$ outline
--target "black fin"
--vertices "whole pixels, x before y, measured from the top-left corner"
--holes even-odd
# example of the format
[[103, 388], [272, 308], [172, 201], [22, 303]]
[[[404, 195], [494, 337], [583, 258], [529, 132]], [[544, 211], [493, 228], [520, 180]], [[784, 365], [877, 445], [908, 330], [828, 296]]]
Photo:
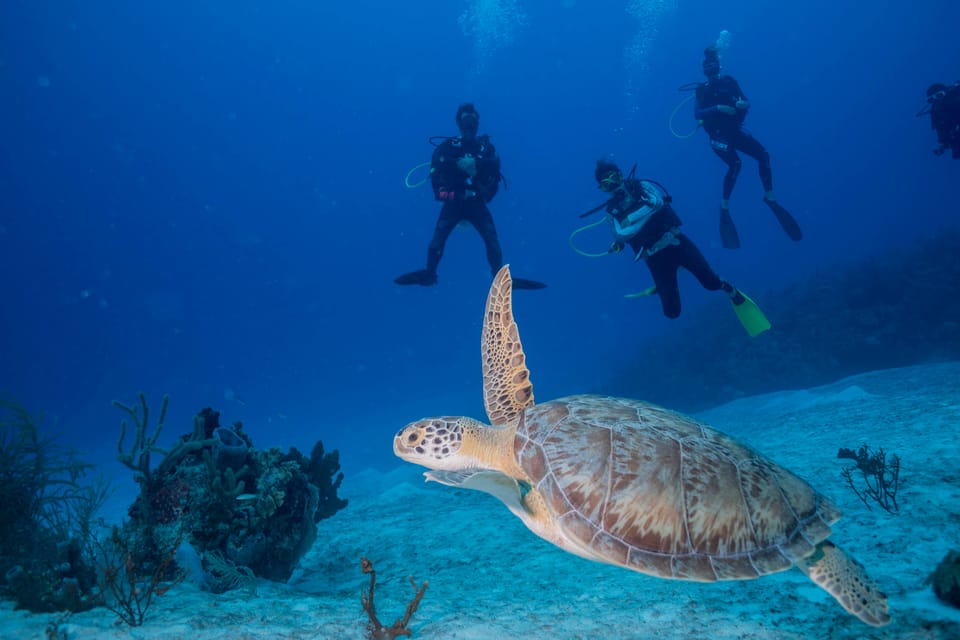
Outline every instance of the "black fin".
[[803, 237], [803, 233], [797, 222], [789, 212], [776, 201], [764, 199], [765, 202], [775, 215], [779, 223], [790, 238], [794, 241], [800, 241]]
[[538, 281], [521, 278], [512, 278], [512, 285], [513, 289], [524, 289], [529, 290], [542, 289], [546, 287], [546, 284]]
[[436, 274], [425, 269], [422, 269], [401, 275], [394, 280], [395, 283], [401, 285], [412, 285], [431, 286], [437, 284], [437, 278]]
[[740, 247], [740, 243], [739, 236], [730, 214], [729, 209], [721, 207], [720, 212], [720, 234], [723, 247], [729, 249], [736, 249]]

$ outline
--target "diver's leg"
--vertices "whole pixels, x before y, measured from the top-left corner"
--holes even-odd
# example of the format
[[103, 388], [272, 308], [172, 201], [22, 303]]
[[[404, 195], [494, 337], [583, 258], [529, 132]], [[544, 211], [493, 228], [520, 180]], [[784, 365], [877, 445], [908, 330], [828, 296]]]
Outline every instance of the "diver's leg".
[[670, 248], [676, 251], [678, 264], [694, 275], [704, 289], [711, 291], [723, 290], [729, 295], [733, 295], [735, 291], [734, 287], [720, 278], [707, 261], [696, 245], [684, 234], [679, 234], [677, 238], [680, 244]]
[[774, 200], [773, 192], [772, 169], [770, 155], [762, 144], [747, 131], [741, 128], [731, 142], [731, 145], [751, 157], [757, 160], [759, 174], [766, 196], [769, 200]]
[[394, 279], [395, 283], [402, 285], [412, 285], [431, 286], [437, 284], [437, 268], [442, 257], [445, 244], [451, 232], [462, 217], [461, 206], [456, 203], [445, 202], [442, 207], [435, 226], [434, 233], [427, 250], [427, 268], [403, 274]]
[[710, 142], [714, 151], [727, 165], [728, 169], [723, 182], [723, 189], [719, 219], [719, 228], [722, 246], [728, 249], [736, 249], [740, 247], [740, 241], [738, 233], [729, 211], [729, 201], [741, 168], [741, 161], [733, 146], [718, 139], [714, 139]]
[[496, 275], [503, 263], [502, 252], [493, 218], [486, 205], [478, 197], [467, 201], [464, 205], [467, 209], [466, 219], [475, 227], [485, 244], [487, 258], [492, 274]]
[[763, 199], [775, 215], [780, 225], [792, 240], [799, 241], [803, 239], [803, 233], [797, 222], [787, 209], [778, 203], [773, 190], [772, 172], [769, 153], [765, 149], [762, 144], [745, 130], [741, 129], [734, 141], [737, 148], [758, 161], [759, 172], [765, 193]]
[[677, 246], [670, 246], [658, 252], [646, 259], [647, 265], [655, 284], [657, 294], [659, 295], [663, 312], [666, 317], [673, 319], [677, 318], [681, 312], [681, 304], [677, 274], [678, 264], [676, 250]]
[[722, 200], [722, 206], [726, 207], [736, 183], [741, 167], [741, 161], [734, 147], [726, 141], [718, 139], [711, 139], [711, 146], [713, 150], [727, 165], [728, 169], [723, 181]]
[[433, 236], [428, 247], [427, 256], [427, 265], [426, 270], [435, 277], [439, 263], [442, 257], [446, 241], [453, 230], [462, 218], [464, 203], [446, 202], [442, 207], [440, 214], [437, 220]]

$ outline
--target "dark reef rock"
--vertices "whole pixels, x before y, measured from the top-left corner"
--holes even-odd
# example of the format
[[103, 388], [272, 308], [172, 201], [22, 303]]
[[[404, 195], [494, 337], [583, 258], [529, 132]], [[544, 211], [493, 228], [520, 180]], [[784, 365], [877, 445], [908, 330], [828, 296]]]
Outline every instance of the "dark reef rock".
[[933, 584], [933, 591], [938, 598], [953, 607], [960, 608], [960, 552], [951, 549], [941, 561], [926, 582]]
[[[140, 495], [129, 511], [131, 519], [127, 526], [150, 532], [157, 549], [168, 548], [174, 529], [184, 532], [184, 540], [200, 554], [216, 552], [229, 563], [250, 569], [256, 576], [278, 581], [288, 580], [298, 562], [316, 540], [318, 522], [346, 506], [347, 501], [336, 495], [344, 476], [339, 471], [338, 452], [325, 453], [321, 442], [317, 442], [309, 460], [295, 449], [283, 454], [279, 449], [257, 450], [239, 422], [229, 428], [220, 426], [218, 413], [206, 408], [195, 418], [194, 433], [179, 440], [191, 450], [179, 456], [174, 448], [168, 455], [176, 456], [176, 463], [160, 466], [164, 473], [152, 473], [149, 482], [141, 483], [148, 495]], [[145, 499], [149, 509], [142, 508]]]

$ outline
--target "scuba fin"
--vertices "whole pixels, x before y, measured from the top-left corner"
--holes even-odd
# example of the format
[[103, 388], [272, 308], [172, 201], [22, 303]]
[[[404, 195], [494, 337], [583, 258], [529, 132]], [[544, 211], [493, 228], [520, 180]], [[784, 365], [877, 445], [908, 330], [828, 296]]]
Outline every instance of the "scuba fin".
[[719, 225], [722, 246], [727, 249], [736, 249], [740, 247], [740, 243], [739, 236], [729, 211], [730, 210], [721, 206], [720, 211], [720, 227]]
[[773, 212], [781, 226], [790, 238], [794, 241], [799, 241], [803, 239], [803, 234], [797, 222], [789, 212], [776, 201], [764, 198], [764, 201]]
[[654, 295], [657, 293], [655, 284], [654, 285], [639, 292], [624, 295], [625, 298], [632, 299], [640, 298]]
[[512, 285], [513, 289], [520, 289], [533, 290], [546, 288], [546, 284], [538, 281], [521, 278], [512, 278]]
[[769, 321], [754, 301], [737, 289], [735, 294], [731, 299], [734, 309], [735, 314], [751, 338], [755, 337], [761, 333], [770, 329], [771, 325]]
[[401, 285], [412, 285], [431, 286], [437, 284], [437, 275], [426, 269], [421, 269], [401, 275], [394, 280], [395, 283]]

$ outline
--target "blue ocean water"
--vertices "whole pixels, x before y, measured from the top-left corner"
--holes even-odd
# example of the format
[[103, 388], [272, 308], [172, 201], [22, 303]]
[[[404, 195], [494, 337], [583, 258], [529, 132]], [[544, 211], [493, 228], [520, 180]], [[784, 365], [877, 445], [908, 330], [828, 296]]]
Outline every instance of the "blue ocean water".
[[[7, 0], [0, 7], [0, 271], [5, 285], [0, 313], [0, 387], [91, 453], [113, 450], [122, 416], [110, 403], [171, 395], [167, 437], [188, 431], [191, 416], [208, 405], [222, 412], [224, 422], [242, 421], [258, 446], [309, 446], [316, 438], [341, 451], [346, 469], [392, 466], [391, 435], [407, 421], [431, 414], [483, 415], [478, 351], [480, 320], [489, 277], [480, 239], [472, 230], [453, 233], [434, 288], [400, 288], [391, 279], [421, 266], [439, 207], [426, 187], [406, 189], [404, 175], [431, 155], [430, 135], [453, 135], [456, 105], [472, 100], [500, 153], [508, 183], [491, 204], [506, 260], [517, 275], [546, 281], [547, 290], [518, 293], [515, 307], [539, 398], [604, 389], [610, 362], [628, 360], [639, 345], [684, 331], [684, 323], [665, 320], [656, 305], [621, 298], [650, 284], [646, 269], [623, 255], [593, 261], [571, 252], [567, 236], [584, 222], [577, 215], [601, 202], [592, 177], [594, 161], [608, 155], [669, 187], [687, 232], [717, 269], [748, 292], [780, 289], [840, 263], [862, 262], [956, 222], [956, 162], [929, 153], [935, 142], [927, 120], [915, 118], [929, 83], [960, 78], [957, 2], [920, 3], [608, 1], [331, 2], [173, 1], [158, 3]], [[745, 247], [734, 253], [720, 249], [715, 217], [724, 166], [711, 152], [704, 132], [680, 140], [669, 131], [670, 112], [688, 96], [676, 87], [701, 79], [700, 56], [724, 29], [732, 36], [723, 60], [754, 104], [746, 124], [772, 153], [776, 191], [805, 228], [804, 242], [791, 244], [763, 206], [755, 162], [747, 158], [732, 203]], [[709, 298], [689, 277], [681, 283], [686, 315]], [[610, 238], [600, 230], [580, 236], [586, 248], [603, 249]], [[695, 125], [688, 102], [673, 121], [678, 133]]]

